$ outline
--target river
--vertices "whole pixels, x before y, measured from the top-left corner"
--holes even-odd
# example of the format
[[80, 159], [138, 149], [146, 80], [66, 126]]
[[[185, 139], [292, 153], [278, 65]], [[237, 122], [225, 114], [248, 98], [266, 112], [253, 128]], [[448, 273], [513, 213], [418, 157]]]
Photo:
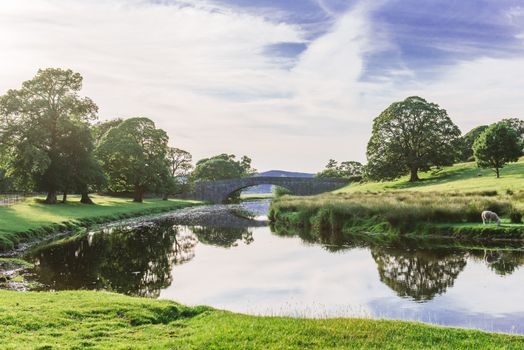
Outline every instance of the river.
[[22, 257], [36, 265], [22, 273], [31, 290], [95, 289], [172, 300], [189, 305], [205, 305], [246, 314], [320, 318], [325, 317], [366, 317], [378, 319], [399, 319], [509, 333], [524, 334], [524, 252], [521, 247], [487, 248], [449, 248], [427, 245], [368, 245], [364, 242], [328, 240], [318, 242], [305, 236], [282, 235], [272, 231], [265, 218], [269, 202], [255, 202], [242, 205], [256, 214], [256, 221], [238, 217], [242, 210], [221, 206], [194, 208], [145, 220], [124, 222], [81, 236], [64, 238], [38, 245], [23, 253]]

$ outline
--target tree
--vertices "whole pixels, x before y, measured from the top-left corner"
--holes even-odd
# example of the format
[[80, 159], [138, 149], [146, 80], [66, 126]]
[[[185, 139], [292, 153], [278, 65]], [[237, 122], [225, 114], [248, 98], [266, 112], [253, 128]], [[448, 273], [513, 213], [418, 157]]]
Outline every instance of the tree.
[[167, 200], [169, 194], [177, 193], [181, 193], [188, 189], [189, 183], [188, 178], [190, 174], [190, 170], [192, 169], [192, 155], [188, 152], [179, 148], [169, 147], [167, 151], [167, 163], [168, 161], [170, 180], [166, 183], [166, 187], [163, 200]]
[[154, 122], [147, 118], [131, 118], [124, 121], [117, 126], [109, 130], [102, 138], [96, 152], [108, 177], [108, 185], [110, 190], [117, 192], [124, 191], [133, 191], [134, 195], [133, 200], [137, 202], [142, 202], [146, 191], [155, 191], [160, 192], [169, 178], [169, 169], [167, 159], [167, 149], [168, 137], [165, 131], [156, 128]]
[[463, 162], [467, 162], [474, 159], [473, 154], [473, 145], [475, 141], [488, 127], [488, 125], [481, 125], [471, 130], [463, 136], [461, 138], [461, 151], [459, 156], [459, 160]]
[[240, 178], [252, 175], [256, 170], [251, 168], [251, 160], [248, 156], [243, 156], [240, 161], [237, 161], [235, 155], [221, 154], [210, 158], [205, 158], [198, 161], [194, 170], [191, 176], [195, 181], [214, 181], [218, 180]]
[[82, 98], [78, 94], [82, 86], [82, 76], [70, 70], [49, 68], [44, 70], [39, 70], [37, 74], [33, 79], [24, 82], [19, 90], [10, 90], [4, 95], [0, 97], [0, 142], [7, 167], [8, 175], [12, 176], [19, 188], [43, 190], [47, 192], [46, 203], [57, 203], [56, 193], [63, 188], [65, 179], [64, 172], [69, 166], [64, 155], [69, 151], [63, 148], [61, 141], [75, 127], [85, 127], [90, 122], [96, 119], [97, 107], [93, 101], [86, 97]]
[[489, 127], [478, 137], [473, 146], [473, 150], [476, 161], [479, 167], [486, 168], [491, 168], [495, 171], [497, 179], [500, 177], [500, 171], [508, 162], [516, 162], [522, 154], [522, 142], [514, 129], [509, 126], [504, 122], [500, 122], [494, 124]]
[[93, 126], [93, 136], [95, 140], [97, 145], [98, 145], [104, 135], [111, 129], [118, 126], [119, 125], [123, 122], [123, 119], [119, 118], [115, 118], [117, 119], [111, 119], [103, 122], [99, 122], [94, 125]]
[[340, 166], [336, 160], [330, 159], [324, 170], [316, 174], [317, 177], [345, 178], [352, 178], [357, 177], [362, 175], [363, 166], [360, 162], [352, 161], [345, 161], [340, 163]]
[[192, 155], [188, 152], [184, 150], [178, 148], [170, 147], [167, 152], [167, 160], [169, 164], [170, 174], [173, 177], [184, 177], [188, 176], [192, 167]]
[[367, 147], [368, 164], [366, 171], [372, 179], [393, 179], [409, 172], [411, 182], [419, 181], [418, 172], [429, 170], [431, 166], [451, 165], [456, 155], [460, 130], [448, 116], [446, 111], [436, 104], [428, 102], [422, 98], [414, 96], [407, 98], [403, 101], [393, 103], [374, 120], [372, 134]]
[[102, 169], [99, 163], [94, 156], [94, 143], [92, 131], [87, 125], [74, 125], [73, 122], [70, 126], [70, 131], [59, 141], [64, 152], [63, 157], [63, 163], [67, 165], [63, 169], [62, 175], [63, 179], [63, 202], [65, 202], [69, 192], [73, 191], [81, 193], [81, 203], [86, 204], [94, 204], [88, 194], [93, 186], [101, 186], [105, 183], [106, 179]]
[[[516, 118], [507, 118], [500, 121], [507, 124], [510, 128], [514, 129], [517, 134], [520, 138], [522, 142], [522, 146], [524, 147], [524, 120], [523, 120]], [[523, 147], [523, 151], [524, 153], [524, 149]]]

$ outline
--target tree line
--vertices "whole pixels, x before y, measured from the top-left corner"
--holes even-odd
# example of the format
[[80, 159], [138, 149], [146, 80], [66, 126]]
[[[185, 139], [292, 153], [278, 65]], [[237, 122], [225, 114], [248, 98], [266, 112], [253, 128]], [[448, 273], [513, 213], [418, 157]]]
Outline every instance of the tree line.
[[96, 191], [115, 193], [132, 193], [134, 202], [142, 202], [145, 194], [150, 192], [164, 195], [165, 200], [169, 195], [188, 190], [191, 181], [246, 176], [254, 171], [251, 167], [251, 159], [245, 155], [238, 162], [233, 155], [220, 155], [198, 161], [192, 173], [192, 156], [188, 151], [168, 146], [169, 138], [165, 131], [157, 127], [150, 118], [140, 117], [97, 122], [98, 107], [90, 98], [79, 96], [83, 80], [81, 75], [68, 69], [51, 68], [38, 71], [33, 79], [23, 82], [21, 88], [8, 90], [0, 99], [0, 190], [42, 191], [47, 193], [45, 203], [53, 204], [58, 203], [58, 193], [62, 194], [62, 202], [66, 202], [68, 193], [81, 193], [81, 203], [92, 204], [89, 193]]
[[420, 97], [414, 96], [392, 104], [387, 108], [373, 121], [372, 134], [367, 146], [367, 164], [363, 166], [360, 162], [348, 161], [339, 164], [331, 158], [324, 170], [317, 174], [318, 176], [355, 178], [360, 177], [370, 180], [391, 180], [407, 174], [411, 182], [419, 181], [419, 171], [429, 171], [432, 167], [448, 166], [458, 162], [475, 161], [479, 167], [493, 169], [497, 177], [500, 177], [500, 170], [508, 163], [517, 161], [524, 153], [524, 121], [517, 118], [509, 118], [493, 124], [480, 126], [463, 135], [448, 115], [446, 110]]

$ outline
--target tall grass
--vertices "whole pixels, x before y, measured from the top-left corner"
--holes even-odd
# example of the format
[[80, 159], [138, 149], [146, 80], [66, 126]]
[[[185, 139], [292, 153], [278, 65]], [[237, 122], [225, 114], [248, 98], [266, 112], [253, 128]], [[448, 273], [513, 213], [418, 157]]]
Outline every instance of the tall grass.
[[433, 192], [407, 192], [353, 193], [325, 194], [317, 196], [303, 197], [285, 196], [277, 199], [271, 204], [269, 219], [280, 225], [309, 228], [317, 232], [350, 230], [357, 231], [385, 231], [399, 233], [407, 233], [419, 229], [422, 224], [453, 224], [476, 223], [481, 222], [481, 212], [485, 210], [493, 211], [502, 216], [507, 216], [521, 210], [516, 204], [523, 195], [520, 191], [512, 194], [497, 195], [497, 193], [450, 193], [446, 194]]

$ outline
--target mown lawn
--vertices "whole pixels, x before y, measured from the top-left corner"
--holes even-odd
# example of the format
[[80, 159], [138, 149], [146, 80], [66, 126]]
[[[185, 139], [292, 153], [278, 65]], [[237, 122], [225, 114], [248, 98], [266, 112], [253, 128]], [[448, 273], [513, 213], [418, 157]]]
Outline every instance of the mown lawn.
[[362, 319], [323, 319], [319, 320], [248, 316], [202, 307], [187, 307], [172, 302], [129, 297], [102, 292], [49, 292], [43, 293], [33, 292], [23, 293], [0, 291], [0, 343], [2, 349], [220, 349], [423, 349], [427, 348], [442, 349], [524, 349], [524, 337], [486, 333], [478, 331], [438, 327], [410, 322], [392, 321], [377, 321]]
[[463, 192], [497, 191], [501, 194], [509, 190], [516, 191], [524, 188], [524, 158], [521, 158], [519, 162], [509, 164], [501, 170], [501, 178], [497, 179], [494, 172], [488, 169], [478, 169], [475, 163], [465, 163], [443, 168], [440, 172], [436, 173], [431, 172], [419, 173], [422, 181], [415, 183], [410, 183], [407, 176], [393, 181], [361, 183], [357, 183], [351, 184], [335, 192], [340, 193], [357, 192], [401, 190], [406, 191]]
[[8, 206], [0, 206], [0, 250], [3, 246], [8, 248], [17, 243], [32, 237], [24, 237], [19, 233], [32, 230], [36, 233], [40, 228], [70, 222], [75, 222], [88, 219], [117, 217], [124, 214], [129, 215], [181, 208], [195, 204], [198, 202], [185, 200], [172, 200], [164, 201], [160, 199], [145, 199], [143, 203], [134, 203], [128, 198], [121, 198], [106, 196], [93, 195], [92, 198], [96, 205], [84, 205], [79, 202], [79, 196], [69, 196], [67, 204], [48, 205], [41, 203], [42, 198], [29, 198], [23, 202]]

